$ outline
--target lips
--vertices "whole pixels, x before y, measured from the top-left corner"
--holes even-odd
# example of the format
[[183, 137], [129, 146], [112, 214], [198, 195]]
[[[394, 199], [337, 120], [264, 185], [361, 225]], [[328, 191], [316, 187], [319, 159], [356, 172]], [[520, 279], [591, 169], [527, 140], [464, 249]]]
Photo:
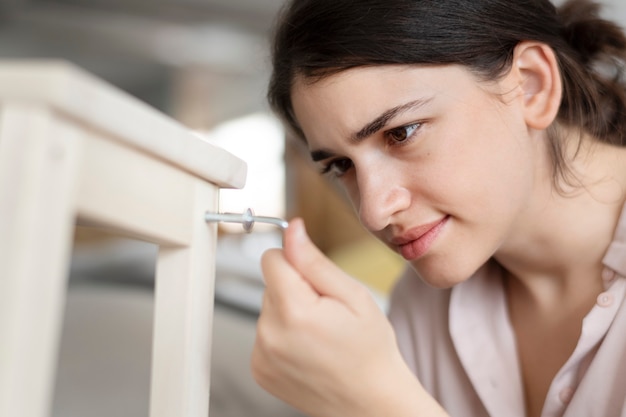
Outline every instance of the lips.
[[398, 248], [399, 253], [407, 260], [414, 260], [419, 258], [426, 254], [446, 224], [450, 216], [446, 216], [438, 220], [419, 226], [410, 230], [402, 235], [389, 240], [391, 244]]

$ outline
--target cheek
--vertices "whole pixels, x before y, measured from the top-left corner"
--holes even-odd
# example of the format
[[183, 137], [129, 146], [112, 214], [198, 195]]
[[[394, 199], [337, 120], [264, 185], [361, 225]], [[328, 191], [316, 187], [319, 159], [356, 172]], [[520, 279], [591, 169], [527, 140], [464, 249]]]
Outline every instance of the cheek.
[[524, 142], [531, 140], [511, 130], [504, 122], [488, 125], [474, 122], [468, 117], [464, 128], [449, 129], [438, 137], [437, 145], [433, 146], [423, 164], [415, 169], [413, 183], [418, 185], [415, 191], [421, 193], [421, 197], [441, 206], [439, 207], [460, 218], [469, 217], [481, 218], [483, 213], [489, 216], [501, 215], [519, 208], [529, 196], [532, 183], [532, 154], [530, 145]]

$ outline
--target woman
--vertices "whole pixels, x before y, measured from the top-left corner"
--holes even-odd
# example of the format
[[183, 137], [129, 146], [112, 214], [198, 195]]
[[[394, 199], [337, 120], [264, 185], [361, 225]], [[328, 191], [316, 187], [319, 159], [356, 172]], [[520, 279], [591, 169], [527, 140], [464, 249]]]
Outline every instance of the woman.
[[287, 6], [275, 36], [269, 99], [274, 109], [307, 144], [313, 161], [345, 188], [364, 227], [404, 257], [410, 267], [394, 289], [388, 321], [362, 286], [339, 270], [311, 244], [300, 219], [293, 220], [286, 233], [284, 249], [267, 251], [262, 262], [267, 285], [252, 362], [254, 376], [265, 389], [311, 416], [626, 416], [626, 215], [621, 215], [626, 197], [626, 90], [621, 80], [626, 38], [617, 26], [598, 17], [598, 6], [586, 0], [573, 0], [557, 10], [548, 0], [296, 0]]

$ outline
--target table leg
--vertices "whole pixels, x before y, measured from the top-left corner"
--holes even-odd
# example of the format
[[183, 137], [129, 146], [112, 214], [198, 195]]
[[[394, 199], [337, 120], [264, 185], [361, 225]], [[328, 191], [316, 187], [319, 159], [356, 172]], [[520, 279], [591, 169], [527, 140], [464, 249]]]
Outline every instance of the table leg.
[[78, 169], [80, 132], [45, 109], [34, 106], [16, 104], [0, 107], [0, 416], [41, 417], [48, 415], [50, 409], [66, 290], [67, 266], [71, 252], [74, 223], [74, 202]]
[[209, 406], [211, 343], [214, 285], [216, 225], [204, 222], [204, 212], [217, 208], [217, 187], [199, 181], [196, 187], [194, 201], [189, 204], [189, 220], [193, 225], [190, 245], [183, 247], [160, 247], [157, 264], [154, 335], [150, 417], [207, 417]]

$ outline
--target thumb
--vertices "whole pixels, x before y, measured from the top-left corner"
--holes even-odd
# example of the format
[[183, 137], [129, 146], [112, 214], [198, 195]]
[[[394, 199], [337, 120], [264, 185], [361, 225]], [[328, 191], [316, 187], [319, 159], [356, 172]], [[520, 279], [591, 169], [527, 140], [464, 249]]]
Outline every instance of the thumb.
[[293, 266], [318, 294], [335, 298], [345, 301], [349, 300], [354, 293], [365, 287], [343, 271], [321, 252], [310, 239], [307, 233], [302, 219], [298, 218], [291, 221], [285, 233], [284, 248], [285, 256], [289, 263]]

